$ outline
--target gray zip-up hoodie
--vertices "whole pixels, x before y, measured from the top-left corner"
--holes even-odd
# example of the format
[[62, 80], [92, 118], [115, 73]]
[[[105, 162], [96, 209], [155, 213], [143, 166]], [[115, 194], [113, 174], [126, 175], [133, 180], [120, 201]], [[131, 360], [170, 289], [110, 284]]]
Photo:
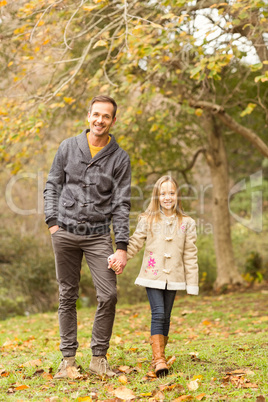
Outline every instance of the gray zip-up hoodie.
[[44, 191], [46, 222], [49, 226], [58, 225], [71, 232], [82, 235], [97, 233], [107, 233], [112, 220], [117, 248], [126, 249], [129, 237], [129, 222], [131, 179], [131, 172], [129, 156], [117, 143], [113, 135], [108, 144], [92, 159], [87, 139], [88, 128], [77, 136], [66, 139], [60, 145], [53, 162]]

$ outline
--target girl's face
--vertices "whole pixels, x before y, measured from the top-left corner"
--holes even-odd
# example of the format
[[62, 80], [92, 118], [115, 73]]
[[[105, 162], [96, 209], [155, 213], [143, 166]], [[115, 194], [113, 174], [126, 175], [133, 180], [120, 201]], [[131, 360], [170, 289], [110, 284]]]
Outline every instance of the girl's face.
[[177, 199], [176, 189], [173, 183], [169, 181], [163, 182], [160, 188], [159, 199], [160, 205], [164, 214], [168, 216], [172, 215]]

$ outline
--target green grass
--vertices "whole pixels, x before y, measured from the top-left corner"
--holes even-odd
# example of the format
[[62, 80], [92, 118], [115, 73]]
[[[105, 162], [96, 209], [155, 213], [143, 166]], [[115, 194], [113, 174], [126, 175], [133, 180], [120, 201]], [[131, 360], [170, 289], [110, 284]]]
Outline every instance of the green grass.
[[[148, 303], [118, 307], [108, 358], [110, 364], [118, 373], [118, 377], [111, 379], [101, 379], [88, 373], [88, 367], [91, 356], [90, 339], [95, 308], [78, 310], [78, 329], [80, 346], [77, 355], [77, 360], [81, 367], [82, 378], [54, 381], [52, 377], [60, 361], [58, 325], [57, 313], [40, 314], [27, 317], [16, 317], [0, 322], [0, 401], [66, 401], [101, 400], [120, 401], [116, 396], [119, 388], [125, 387], [132, 391], [137, 400], [146, 401], [160, 400], [165, 401], [180, 400], [181, 395], [188, 395], [189, 400], [218, 401], [255, 401], [258, 396], [268, 396], [268, 339], [267, 335], [268, 313], [268, 290], [259, 290], [215, 296], [202, 296], [194, 297], [178, 294], [173, 308], [169, 342], [166, 351], [167, 357], [176, 357], [170, 369], [170, 373], [166, 378], [158, 379], [150, 376], [151, 351], [149, 342], [150, 330], [150, 311]], [[198, 389], [189, 391], [188, 386], [193, 381], [199, 385]], [[28, 364], [35, 359], [40, 366]], [[127, 372], [122, 372], [121, 366], [128, 366]]]

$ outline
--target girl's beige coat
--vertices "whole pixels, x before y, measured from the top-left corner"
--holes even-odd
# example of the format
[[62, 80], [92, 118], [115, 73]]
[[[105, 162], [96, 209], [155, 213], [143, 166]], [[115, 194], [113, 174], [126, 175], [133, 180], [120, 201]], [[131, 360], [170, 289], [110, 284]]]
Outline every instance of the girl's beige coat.
[[180, 224], [176, 216], [168, 217], [161, 213], [161, 220], [152, 224], [152, 232], [148, 226], [145, 216], [141, 218], [134, 233], [130, 238], [127, 253], [128, 259], [133, 258], [136, 253], [141, 249], [146, 241], [146, 243], [143, 260], [140, 272], [134, 284], [146, 287], [165, 289], [166, 285], [168, 290], [187, 290], [187, 293], [197, 295], [199, 290], [198, 283], [198, 271], [196, 239], [196, 228], [195, 221], [189, 217], [183, 217]]

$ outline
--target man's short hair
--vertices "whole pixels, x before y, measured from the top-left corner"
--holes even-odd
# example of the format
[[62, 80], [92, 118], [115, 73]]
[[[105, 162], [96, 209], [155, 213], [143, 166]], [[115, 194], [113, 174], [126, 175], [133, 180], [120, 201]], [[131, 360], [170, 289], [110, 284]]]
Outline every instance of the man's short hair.
[[95, 96], [91, 101], [89, 108], [89, 112], [91, 112], [93, 104], [97, 102], [107, 103], [111, 103], [113, 106], [113, 119], [116, 115], [117, 109], [117, 104], [114, 99], [108, 96], [104, 95], [97, 95], [99, 96]]

